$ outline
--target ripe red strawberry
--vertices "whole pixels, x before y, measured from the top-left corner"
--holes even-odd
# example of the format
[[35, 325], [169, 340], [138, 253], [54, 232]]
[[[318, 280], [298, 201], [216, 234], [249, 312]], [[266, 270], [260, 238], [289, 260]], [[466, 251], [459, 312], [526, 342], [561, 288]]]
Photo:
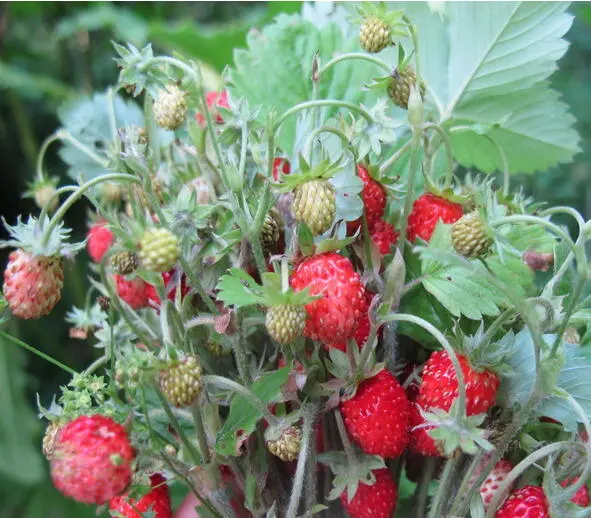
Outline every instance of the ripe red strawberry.
[[[217, 112], [216, 107], [229, 108], [227, 91], [223, 90], [221, 93], [215, 92], [208, 92], [206, 95], [206, 103], [208, 108], [211, 112], [215, 123], [222, 124], [224, 121], [223, 117]], [[205, 127], [207, 123], [204, 114], [198, 113], [194, 116], [201, 127]]]
[[[383, 186], [369, 175], [367, 169], [360, 165], [357, 165], [357, 173], [363, 182], [364, 186], [361, 195], [363, 201], [365, 214], [369, 231], [371, 232], [375, 225], [383, 216], [386, 204], [386, 192]], [[354, 234], [360, 228], [362, 221], [359, 219], [347, 223], [348, 234]]]
[[[579, 506], [584, 507], [588, 507], [591, 502], [587, 485], [583, 484], [571, 498], [571, 502]], [[563, 488], [565, 488], [577, 482], [578, 478], [568, 479], [563, 480], [560, 484]]]
[[172, 518], [171, 502], [170, 498], [169, 489], [163, 476], [157, 473], [150, 476], [150, 482], [152, 489], [145, 495], [137, 499], [129, 498], [127, 494], [117, 496], [111, 499], [109, 503], [109, 509], [120, 514], [122, 518], [141, 518], [145, 512], [150, 511], [153, 513], [153, 518]]
[[391, 224], [383, 220], [379, 220], [374, 226], [371, 232], [371, 238], [373, 242], [377, 247], [381, 255], [387, 255], [392, 251], [392, 247], [397, 243], [399, 235]]
[[426, 427], [416, 428], [426, 423], [419, 411], [418, 406], [424, 407], [423, 406], [419, 395], [417, 402], [410, 405], [410, 439], [409, 448], [411, 452], [428, 457], [441, 457], [442, 453], [439, 449], [436, 443], [427, 432], [433, 427]]
[[131, 464], [135, 456], [124, 427], [109, 418], [101, 415], [83, 415], [68, 423], [63, 427], [57, 437], [50, 465], [52, 479], [56, 488], [65, 495], [82, 503], [103, 505], [130, 485], [132, 474]]
[[63, 265], [60, 257], [46, 257], [32, 254], [21, 249], [17, 249], [10, 253], [8, 263], [4, 275], [4, 296], [13, 315], [23, 319], [36, 319], [50, 313], [60, 299], [63, 285]]
[[[505, 459], [500, 459], [483, 482], [480, 488], [480, 493], [485, 510], [488, 510], [493, 498], [497, 492], [501, 484], [507, 477], [513, 467], [509, 461]], [[475, 477], [479, 476], [475, 473]]]
[[88, 241], [87, 242], [88, 254], [95, 263], [100, 263], [104, 255], [113, 244], [115, 237], [112, 231], [106, 227], [106, 221], [102, 220], [92, 225], [87, 234]]
[[[161, 273], [163, 279], [166, 292], [169, 300], [174, 301], [175, 299], [178, 286], [178, 281], [172, 284], [175, 274], [175, 270]], [[146, 284], [146, 290], [147, 304], [152, 307], [156, 308], [160, 308], [161, 301], [158, 292], [154, 286], [150, 284]], [[180, 280], [182, 300], [187, 295], [190, 289], [186, 282], [186, 278], [185, 274], [182, 274]]]
[[371, 455], [378, 455], [388, 459], [400, 456], [406, 448], [409, 442], [409, 427], [410, 411], [409, 404], [404, 391], [395, 377], [388, 370], [382, 370], [377, 375], [364, 381], [360, 384], [356, 393], [351, 399], [342, 402], [340, 407], [348, 434], [361, 448], [365, 452]]
[[396, 506], [398, 492], [397, 487], [388, 469], [384, 468], [373, 472], [376, 479], [374, 485], [368, 485], [363, 483], [359, 483], [357, 490], [351, 501], [348, 501], [347, 491], [345, 490], [340, 497], [342, 505], [351, 518], [390, 518], [394, 513]]
[[463, 216], [463, 210], [461, 205], [447, 200], [429, 193], [421, 195], [414, 203], [412, 211], [408, 219], [407, 237], [413, 243], [418, 236], [425, 241], [429, 241], [438, 221], [448, 224], [454, 223]]
[[121, 299], [125, 301], [133, 309], [139, 309], [148, 306], [148, 295], [147, 290], [148, 284], [139, 277], [128, 280], [123, 276], [115, 275], [117, 293]]
[[[358, 321], [358, 326], [353, 337], [360, 350], [366, 342], [368, 338], [370, 330], [370, 326], [369, 309], [372, 301], [376, 294], [366, 291], [365, 290], [364, 305], [361, 316]], [[331, 347], [337, 348], [343, 352], [346, 352], [346, 343], [337, 343], [335, 344], [331, 344], [326, 346], [327, 349]]]
[[346, 341], [353, 337], [358, 325], [358, 321], [363, 313], [365, 290], [359, 275], [354, 269], [349, 259], [333, 252], [329, 252], [304, 259], [297, 267], [290, 280], [290, 284], [295, 291], [300, 291], [308, 287], [311, 295], [322, 295], [322, 297], [306, 305], [305, 308], [308, 315], [304, 331], [304, 335], [312, 339], [321, 341], [327, 345]]
[[550, 518], [547, 499], [542, 488], [538, 486], [528, 485], [512, 493], [496, 513], [495, 518]]
[[[448, 411], [458, 396], [458, 386], [456, 374], [450, 357], [445, 350], [433, 352], [423, 369], [422, 380], [420, 388], [420, 395], [424, 408], [437, 408]], [[468, 416], [485, 413], [493, 406], [500, 381], [497, 375], [487, 370], [480, 372], [474, 370], [466, 356], [458, 355], [464, 377], [466, 393], [466, 412]]]
[[290, 163], [287, 159], [279, 157], [274, 158], [272, 174], [273, 178], [276, 182], [280, 181], [280, 177], [283, 175], [289, 175], [291, 171]]

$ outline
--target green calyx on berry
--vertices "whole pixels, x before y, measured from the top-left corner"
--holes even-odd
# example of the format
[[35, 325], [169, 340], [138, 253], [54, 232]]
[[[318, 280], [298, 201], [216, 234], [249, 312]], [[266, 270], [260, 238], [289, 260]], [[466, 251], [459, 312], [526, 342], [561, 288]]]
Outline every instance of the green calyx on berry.
[[188, 355], [183, 359], [172, 361], [160, 371], [158, 382], [161, 390], [168, 401], [175, 406], [179, 407], [191, 405], [197, 398], [200, 394], [203, 388], [202, 375], [202, 369], [196, 357], [192, 355]]
[[384, 459], [378, 456], [366, 455], [353, 448], [352, 448], [348, 457], [345, 452], [339, 451], [334, 451], [322, 454], [318, 456], [319, 462], [329, 466], [335, 476], [333, 480], [333, 487], [328, 496], [328, 500], [334, 500], [340, 497], [345, 491], [349, 501], [353, 499], [360, 483], [370, 485], [375, 483], [375, 477], [372, 471], [382, 469], [385, 467]]
[[139, 257], [144, 268], [149, 271], [162, 272], [166, 272], [172, 269], [176, 263], [180, 255], [180, 246], [178, 238], [167, 229], [163, 228], [153, 228], [146, 230], [139, 244]]
[[165, 90], [161, 90], [155, 100], [153, 106], [153, 110], [156, 123], [161, 127], [168, 130], [174, 130], [182, 125], [186, 118], [188, 108], [184, 92], [177, 85], [168, 85]]
[[295, 191], [292, 209], [295, 219], [306, 224], [314, 236], [320, 235], [329, 230], [333, 225], [336, 212], [336, 190], [330, 180], [342, 167], [342, 156], [331, 163], [328, 159], [324, 159], [316, 165], [311, 167], [301, 154], [299, 158], [300, 171], [283, 178], [282, 182], [272, 184], [281, 192]]

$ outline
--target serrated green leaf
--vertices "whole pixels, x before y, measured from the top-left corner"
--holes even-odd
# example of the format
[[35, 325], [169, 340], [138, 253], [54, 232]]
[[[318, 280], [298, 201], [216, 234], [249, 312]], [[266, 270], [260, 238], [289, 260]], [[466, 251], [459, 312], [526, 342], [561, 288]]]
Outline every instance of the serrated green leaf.
[[567, 105], [560, 101], [560, 95], [543, 84], [527, 90], [506, 94], [501, 96], [475, 100], [462, 106], [456, 110], [454, 124], [462, 125], [481, 124], [491, 124], [485, 136], [473, 131], [452, 132], [451, 139], [454, 156], [463, 166], [469, 168], [474, 166], [485, 172], [501, 171], [503, 166], [500, 154], [487, 137], [492, 138], [503, 151], [507, 159], [509, 171], [513, 173], [530, 173], [547, 169], [558, 164], [571, 161], [573, 156], [580, 151], [578, 134], [574, 128], [575, 119], [567, 110]]
[[[261, 412], [244, 397], [236, 394], [231, 402], [229, 415], [218, 435], [215, 448], [218, 453], [225, 456], [240, 456], [240, 446], [254, 430], [256, 424], [262, 416]], [[254, 382], [250, 388], [263, 402], [270, 404], [281, 401], [282, 397], [281, 389], [288, 379], [291, 368], [286, 367], [276, 371], [266, 374]]]
[[216, 287], [219, 291], [217, 298], [222, 301], [227, 305], [233, 305], [237, 308], [260, 303], [262, 302], [262, 288], [252, 277], [242, 270], [238, 268], [232, 268], [228, 274], [221, 277]]

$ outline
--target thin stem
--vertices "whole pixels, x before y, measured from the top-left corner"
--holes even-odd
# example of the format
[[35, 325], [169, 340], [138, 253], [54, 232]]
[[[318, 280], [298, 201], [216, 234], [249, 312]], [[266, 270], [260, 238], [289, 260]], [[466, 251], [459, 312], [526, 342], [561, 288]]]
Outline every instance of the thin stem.
[[59, 361], [44, 353], [32, 346], [10, 335], [3, 331], [0, 331], [0, 336], [8, 340], [30, 352], [55, 365], [72, 375], [79, 374], [75, 370], [65, 365]]
[[344, 423], [342, 415], [338, 407], [334, 412], [335, 417], [339, 434], [346, 454], [349, 465], [355, 465], [356, 461], [355, 455], [350, 442]]
[[42, 209], [39, 217], [39, 221], [44, 221], [48, 214], [50, 208], [54, 199], [59, 198], [60, 195], [69, 192], [73, 192], [77, 190], [79, 186], [65, 186], [56, 190], [56, 191], [50, 200], [46, 203]]
[[464, 475], [449, 512], [450, 516], [455, 516], [459, 514], [456, 511], [457, 506], [461, 503], [464, 496], [470, 486], [474, 487], [473, 480], [473, 475], [484, 460], [486, 453], [484, 450], [479, 450], [474, 457]]
[[556, 331], [556, 335], [550, 355], [550, 358], [554, 357], [557, 353], [562, 342], [564, 332], [575, 309], [578, 301], [583, 291], [586, 282], [586, 278], [579, 278], [572, 293], [567, 307], [565, 311], [561, 322]]
[[309, 159], [311, 159], [311, 155], [313, 143], [314, 139], [318, 137], [322, 133], [330, 133], [335, 135], [340, 138], [347, 148], [351, 149], [349, 140], [344, 133], [337, 129], [329, 126], [322, 126], [313, 130], [308, 137], [304, 146], [303, 151], [303, 155]]
[[[288, 507], [286, 514], [286, 518], [296, 518], [299, 505], [303, 492], [303, 486], [307, 463], [308, 456], [310, 452], [310, 439], [313, 432], [314, 412], [310, 409], [304, 413], [303, 419], [302, 432], [303, 436], [302, 439], [300, 452], [298, 457], [297, 466]], [[306, 515], [306, 511], [304, 511], [304, 516]]]
[[415, 509], [414, 518], [424, 518], [427, 500], [429, 492], [429, 486], [435, 470], [436, 458], [428, 457], [424, 465], [420, 480], [416, 488], [414, 500], [414, 507]]
[[412, 153], [408, 175], [407, 185], [407, 189], [401, 223], [400, 236], [398, 242], [398, 249], [400, 252], [401, 256], [404, 256], [404, 249], [407, 241], [406, 232], [408, 225], [408, 218], [412, 208], [414, 189], [414, 185], [419, 165], [419, 155], [420, 137], [414, 136], [412, 140]]
[[211, 299], [207, 294], [199, 278], [190, 266], [187, 260], [182, 255], [179, 259], [183, 271], [187, 276], [191, 285], [205, 304], [210, 312], [215, 315], [219, 314], [219, 312], [213, 301]]
[[68, 132], [64, 130], [60, 130], [56, 133], [60, 139], [66, 141], [70, 143], [80, 151], [85, 154], [103, 168], [107, 169], [108, 165], [108, 161], [102, 158], [92, 150], [92, 149], [85, 145], [72, 135]]
[[280, 126], [286, 119], [302, 110], [324, 106], [329, 106], [343, 108], [360, 115], [370, 123], [373, 123], [373, 118], [365, 109], [355, 104], [338, 100], [319, 100], [302, 102], [294, 106], [283, 114], [274, 125], [273, 132], [276, 133]]
[[513, 308], [509, 308], [499, 315], [493, 322], [489, 327], [483, 336], [480, 343], [478, 347], [483, 348], [487, 346], [494, 338], [496, 334], [509, 319], [515, 314], [515, 310]]
[[100, 368], [107, 364], [109, 360], [109, 355], [106, 353], [94, 361], [91, 365], [84, 370], [83, 374], [88, 375], [92, 374]]
[[399, 321], [412, 323], [421, 327], [427, 331], [438, 341], [448, 354], [453, 364], [458, 384], [458, 402], [463, 415], [465, 416], [466, 399], [464, 375], [459, 361], [457, 355], [444, 335], [433, 325], [420, 317], [413, 315], [401, 313], [395, 313], [380, 318], [380, 323], [382, 324], [395, 321]]
[[525, 472], [528, 468], [547, 456], [555, 452], [559, 451], [566, 446], [571, 444], [565, 441], [547, 445], [534, 452], [517, 464], [500, 484], [494, 495], [486, 514], [486, 518], [494, 518], [498, 507], [501, 502], [505, 497], [510, 488], [520, 475]]
[[230, 391], [240, 394], [246, 401], [257, 409], [269, 423], [271, 425], [277, 426], [279, 423], [278, 419], [269, 411], [267, 404], [256, 395], [253, 391], [234, 381], [228, 378], [216, 375], [206, 375], [202, 377], [205, 384], [211, 384]]
[[209, 464], [211, 461], [211, 456], [204, 424], [201, 412], [201, 405], [197, 397], [191, 406], [191, 407], [197, 440], [201, 451], [201, 455], [205, 464]]
[[443, 142], [446, 149], [446, 153], [448, 166], [446, 173], [444, 187], [446, 189], [451, 188], [453, 180], [453, 155], [450, 138], [449, 137], [443, 128], [436, 124], [430, 122], [423, 125], [423, 131], [432, 130], [437, 132], [441, 138]]
[[204, 457], [200, 457], [194, 446], [189, 440], [171, 408], [168, 402], [156, 384], [154, 384], [154, 390], [172, 426], [182, 442], [191, 458], [195, 464], [200, 464]]
[[438, 518], [445, 515], [444, 512], [446, 503], [448, 503], [448, 494], [450, 489], [453, 484], [456, 470], [459, 464], [460, 456], [456, 456], [446, 462], [442, 475], [439, 482], [439, 486], [429, 513], [428, 518]]
[[42, 239], [42, 244], [46, 245], [49, 240], [51, 233], [58, 223], [62, 220], [69, 208], [81, 198], [86, 190], [96, 185], [106, 181], [124, 181], [137, 183], [141, 183], [140, 179], [127, 174], [115, 173], [107, 174], [96, 177], [77, 188], [75, 192], [69, 196], [67, 200], [63, 204], [56, 212], [45, 229]]
[[40, 149], [37, 157], [36, 166], [36, 178], [41, 181], [45, 179], [45, 174], [43, 171], [43, 163], [45, 155], [49, 147], [52, 143], [57, 141], [61, 139], [59, 132], [55, 132], [45, 139]]
[[556, 206], [544, 210], [540, 212], [540, 217], [549, 216], [558, 213], [564, 213], [569, 215], [573, 217], [576, 221], [578, 225], [580, 234], [583, 233], [583, 229], [585, 225], [585, 221], [581, 215], [578, 211], [571, 207], [565, 206]]
[[380, 177], [384, 176], [388, 170], [413, 144], [414, 140], [412, 138], [407, 142], [390, 157], [390, 158], [383, 162], [379, 169]]
[[417, 31], [415, 26], [406, 15], [402, 15], [402, 19], [407, 25], [408, 30], [413, 44], [415, 57], [415, 70], [417, 78], [417, 83], [420, 84], [421, 77], [420, 70], [419, 48]]
[[320, 69], [318, 73], [319, 78], [330, 68], [336, 64], [348, 60], [361, 60], [365, 61], [370, 62], [382, 68], [386, 73], [391, 73], [392, 67], [386, 63], [382, 60], [374, 56], [364, 53], [346, 53], [335, 57], [328, 62], [322, 67]]

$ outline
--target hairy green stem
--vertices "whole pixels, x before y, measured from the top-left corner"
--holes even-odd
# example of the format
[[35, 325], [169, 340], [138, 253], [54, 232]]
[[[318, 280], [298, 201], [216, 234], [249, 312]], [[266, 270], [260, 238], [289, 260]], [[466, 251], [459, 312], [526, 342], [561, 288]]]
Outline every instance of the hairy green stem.
[[128, 182], [141, 183], [139, 179], [131, 175], [118, 173], [113, 173], [111, 174], [101, 175], [90, 180], [76, 189], [56, 212], [44, 230], [44, 233], [42, 237], [42, 244], [46, 245], [49, 240], [51, 233], [58, 223], [62, 220], [69, 208], [81, 198], [86, 190], [106, 181], [124, 181]]
[[209, 464], [211, 461], [211, 456], [203, 419], [201, 412], [202, 410], [199, 398], [196, 398], [191, 406], [191, 411], [193, 418], [197, 440], [200, 448], [202, 459], [205, 464]]
[[412, 140], [412, 153], [408, 175], [407, 184], [407, 192], [405, 198], [404, 207], [401, 222], [401, 227], [398, 242], [398, 249], [403, 257], [404, 255], [404, 249], [407, 241], [406, 232], [408, 225], [408, 220], [412, 207], [414, 191], [414, 185], [419, 165], [419, 153], [420, 139], [415, 135]]
[[423, 125], [423, 131], [432, 130], [437, 132], [441, 138], [443, 142], [446, 149], [447, 163], [448, 165], [445, 178], [444, 188], [446, 189], [451, 188], [453, 180], [453, 154], [452, 150], [451, 143], [449, 136], [444, 129], [440, 126], [436, 124], [428, 122]]
[[453, 485], [456, 471], [459, 466], [461, 456], [457, 456], [448, 460], [445, 465], [444, 470], [439, 481], [438, 489], [428, 515], [428, 518], [439, 518], [443, 516], [446, 516], [445, 511], [446, 504], [448, 503], [449, 493]]
[[10, 341], [24, 349], [57, 366], [72, 375], [79, 374], [75, 370], [65, 365], [59, 361], [48, 355], [40, 351], [34, 347], [10, 335], [3, 331], [0, 331], [0, 336]]
[[407, 142], [399, 149], [389, 158], [380, 165], [379, 171], [380, 177], [384, 176], [385, 174], [394, 163], [401, 158], [404, 153], [413, 145], [414, 141], [415, 140], [411, 139]]
[[348, 149], [352, 151], [355, 157], [355, 154], [351, 148], [349, 140], [344, 133], [336, 128], [329, 126], [323, 126], [316, 128], [311, 132], [306, 140], [303, 150], [303, 155], [309, 160], [311, 160], [311, 155], [313, 143], [318, 136], [323, 133], [330, 133], [336, 135], [345, 145]]
[[45, 174], [43, 171], [43, 163], [45, 155], [50, 145], [54, 142], [61, 140], [61, 137], [59, 131], [52, 134], [45, 139], [40, 149], [37, 157], [36, 166], [36, 176], [37, 180], [41, 181], [45, 179]]
[[291, 116], [303, 110], [325, 106], [335, 107], [348, 109], [350, 111], [358, 114], [365, 118], [369, 123], [373, 123], [373, 118], [365, 109], [355, 104], [344, 101], [326, 99], [328, 100], [323, 100], [305, 101], [294, 106], [288, 110], [278, 119], [273, 128], [274, 135], [284, 121]]
[[102, 367], [108, 363], [109, 359], [109, 356], [106, 351], [104, 355], [103, 355], [97, 359], [88, 367], [83, 371], [83, 374], [88, 375], [92, 374]]
[[424, 518], [429, 490], [429, 486], [435, 470], [436, 458], [428, 457], [423, 467], [420, 480], [416, 487], [414, 498], [414, 518]]
[[[306, 472], [308, 455], [310, 454], [310, 439], [313, 432], [314, 412], [312, 406], [303, 412], [302, 438], [301, 447], [297, 462], [297, 466], [288, 507], [286, 514], [286, 518], [296, 518], [299, 505], [303, 492], [305, 474]], [[306, 509], [303, 514], [305, 517], [309, 509]]]
[[347, 53], [336, 56], [319, 69], [318, 74], [319, 78], [330, 68], [336, 64], [348, 60], [361, 60], [369, 62], [374, 64], [378, 66], [388, 73], [391, 73], [392, 67], [379, 58], [366, 53]]

